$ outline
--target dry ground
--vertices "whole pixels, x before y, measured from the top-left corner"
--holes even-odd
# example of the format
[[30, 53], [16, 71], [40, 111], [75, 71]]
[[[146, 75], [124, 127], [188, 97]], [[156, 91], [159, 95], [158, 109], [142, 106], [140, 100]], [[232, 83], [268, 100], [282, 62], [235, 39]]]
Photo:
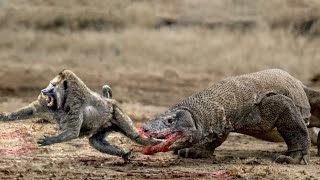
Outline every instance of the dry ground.
[[[64, 68], [70, 69], [80, 76], [91, 89], [100, 92], [103, 84], [107, 83], [112, 87], [115, 99], [119, 101], [137, 125], [195, 92], [202, 89], [224, 77], [271, 68], [283, 68], [296, 77], [309, 84], [309, 79], [319, 72], [320, 54], [319, 23], [320, 14], [318, 8], [320, 4], [317, 0], [272, 0], [268, 1], [258, 0], [196, 0], [128, 0], [92, 1], [78, 0], [66, 1], [46, 0], [1, 0], [0, 9], [0, 112], [13, 110], [27, 104], [37, 96], [41, 88], [45, 87], [51, 78]], [[125, 150], [133, 148], [135, 152], [131, 164], [124, 164], [119, 158], [99, 153], [90, 147], [86, 139], [81, 139], [46, 147], [37, 147], [36, 140], [44, 135], [55, 133], [55, 125], [43, 123], [35, 120], [7, 123], [0, 123], [0, 178], [5, 179], [76, 179], [109, 179], [120, 178], [134, 179], [153, 178], [157, 179], [174, 178], [185, 178], [189, 179], [202, 178], [277, 179], [319, 179], [320, 158], [316, 156], [316, 149], [312, 145], [310, 166], [296, 165], [280, 165], [271, 163], [270, 159], [276, 153], [280, 153], [286, 149], [286, 144], [265, 142], [246, 136], [236, 134], [230, 136], [226, 142], [216, 150], [216, 158], [200, 160], [180, 159], [169, 153], [160, 153], [153, 156], [145, 156], [140, 153], [141, 147], [133, 144], [117, 133], [110, 140]]]

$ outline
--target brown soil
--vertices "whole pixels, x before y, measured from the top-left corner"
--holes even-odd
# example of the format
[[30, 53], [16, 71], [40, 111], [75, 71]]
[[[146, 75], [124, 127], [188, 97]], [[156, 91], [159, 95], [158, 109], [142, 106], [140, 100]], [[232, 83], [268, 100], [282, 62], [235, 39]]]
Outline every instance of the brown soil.
[[233, 179], [259, 179], [263, 178], [270, 179], [315, 179], [320, 176], [318, 168], [320, 164], [320, 160], [316, 155], [316, 147], [311, 147], [311, 158], [309, 166], [301, 165], [288, 165], [284, 164], [280, 165], [271, 162], [271, 157], [275, 154], [280, 153], [286, 149], [285, 143], [274, 143], [262, 141], [247, 136], [236, 134], [232, 134], [224, 144], [216, 150], [214, 159], [188, 159], [178, 158], [170, 152], [161, 153], [151, 156], [141, 154], [142, 147], [134, 144], [120, 134], [113, 134], [109, 138], [112, 143], [127, 151], [133, 148], [134, 152], [130, 163], [125, 164], [121, 158], [100, 153], [90, 147], [86, 138], [45, 147], [37, 147], [36, 140], [46, 134], [54, 134], [54, 126], [51, 124], [42, 124], [34, 122], [23, 122], [1, 123], [1, 135], [0, 139], [1, 145], [0, 151], [2, 155], [0, 162], [0, 177], [12, 179], [16, 178], [21, 179], [103, 179], [144, 179], [148, 178], [159, 179], [166, 179], [179, 178], [190, 179], [201, 178], [205, 179], [210, 178]]

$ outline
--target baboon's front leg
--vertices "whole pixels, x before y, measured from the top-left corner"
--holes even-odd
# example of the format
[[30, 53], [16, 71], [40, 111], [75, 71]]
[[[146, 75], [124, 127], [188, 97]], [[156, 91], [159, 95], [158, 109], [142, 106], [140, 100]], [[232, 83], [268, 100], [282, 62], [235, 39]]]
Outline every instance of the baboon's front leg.
[[40, 146], [44, 146], [53, 144], [62, 142], [71, 140], [77, 138], [78, 136], [74, 133], [70, 131], [65, 131], [60, 134], [56, 136], [48, 137], [44, 137], [46, 138], [41, 139], [37, 142]]
[[106, 153], [111, 155], [115, 155], [123, 158], [126, 162], [129, 161], [129, 158], [131, 154], [131, 152], [130, 150], [127, 154], [123, 151], [114, 147], [108, 143], [105, 139], [105, 138], [109, 133], [113, 131], [113, 129], [111, 128], [105, 128], [92, 136], [92, 137], [89, 138], [89, 141], [90, 145], [99, 151], [103, 153]]
[[40, 102], [37, 100], [30, 104], [11, 113], [5, 114], [0, 114], [0, 121], [12, 121], [16, 120], [29, 119], [35, 117], [40, 110]]
[[44, 138], [39, 140], [38, 143], [41, 146], [52, 145], [50, 144], [58, 143], [71, 140], [76, 138], [79, 137], [81, 127], [83, 120], [83, 114], [81, 113], [79, 117], [66, 116], [60, 123], [60, 125], [62, 133], [58, 134], [57, 136], [47, 137]]

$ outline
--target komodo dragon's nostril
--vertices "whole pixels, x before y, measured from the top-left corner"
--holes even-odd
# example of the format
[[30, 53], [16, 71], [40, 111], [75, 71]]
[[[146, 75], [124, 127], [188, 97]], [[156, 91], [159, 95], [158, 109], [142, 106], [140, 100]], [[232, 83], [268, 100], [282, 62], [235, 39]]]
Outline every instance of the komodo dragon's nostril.
[[143, 129], [143, 132], [146, 133], [150, 130], [147, 129]]
[[144, 133], [150, 132], [148, 131], [150, 130], [146, 128], [146, 126], [142, 126], [141, 128], [143, 132]]

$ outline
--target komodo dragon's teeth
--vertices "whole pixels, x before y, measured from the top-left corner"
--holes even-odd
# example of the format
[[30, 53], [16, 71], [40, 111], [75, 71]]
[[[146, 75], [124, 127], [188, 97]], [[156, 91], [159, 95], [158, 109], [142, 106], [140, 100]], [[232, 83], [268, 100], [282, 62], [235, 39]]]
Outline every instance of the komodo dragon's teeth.
[[163, 142], [167, 140], [165, 139], [152, 138], [155, 139], [156, 141], [160, 141]]

